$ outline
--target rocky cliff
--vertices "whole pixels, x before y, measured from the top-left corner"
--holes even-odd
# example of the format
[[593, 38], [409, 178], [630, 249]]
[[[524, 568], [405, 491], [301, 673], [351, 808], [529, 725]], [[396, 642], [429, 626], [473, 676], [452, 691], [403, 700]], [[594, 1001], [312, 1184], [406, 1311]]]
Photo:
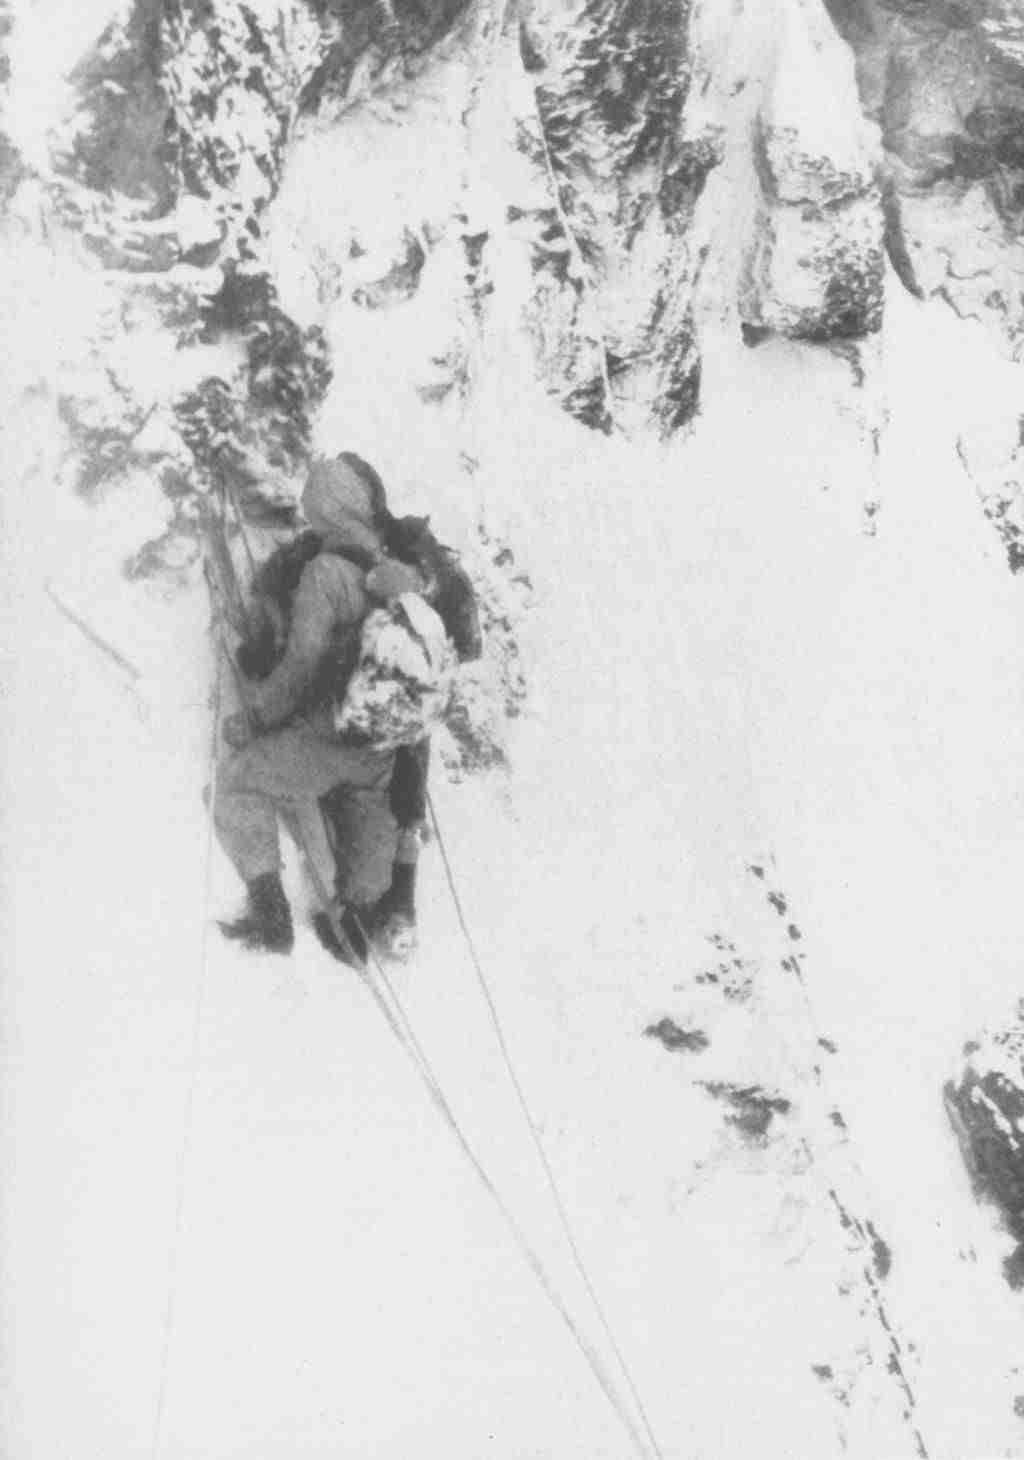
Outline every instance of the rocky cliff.
[[990, 322], [1003, 331], [1011, 349], [1019, 352], [1024, 331], [1020, 238], [1024, 209], [1024, 21], [1017, 6], [997, 0], [925, 5], [898, 0], [829, 0], [829, 13], [854, 52], [863, 109], [882, 129], [889, 252], [907, 288], [941, 296], [958, 312]]
[[[525, 278], [521, 296], [508, 302], [532, 342], [537, 375], [571, 415], [602, 431], [678, 431], [700, 406], [700, 354], [693, 304], [704, 254], [697, 214], [707, 178], [730, 146], [749, 155], [752, 199], [732, 306], [750, 344], [772, 333], [824, 344], [868, 338], [881, 321], [885, 250], [906, 287], [994, 325], [1016, 352], [1024, 331], [1019, 240], [1024, 206], [1020, 124], [1024, 82], [1020, 18], [1004, 3], [923, 6], [870, 0], [778, 0], [769, 14], [704, 0], [547, 6], [539, 0], [513, 13], [457, 4], [414, 6], [264, 0], [259, 4], [139, 0], [76, 62], [65, 113], [49, 136], [48, 203], [111, 271], [137, 275], [182, 337], [240, 336], [262, 311], [271, 334], [284, 330], [263, 233], [296, 137], [313, 126], [354, 137], [383, 106], [394, 124], [433, 94], [433, 129], [445, 155], [430, 202], [419, 196], [388, 246], [354, 272], [362, 308], [391, 310], [418, 292], [428, 256], [453, 248], [461, 260], [449, 278], [448, 309], [461, 337], [448, 381], [466, 391], [466, 363], [495, 306], [491, 254], [518, 250]], [[724, 94], [700, 43], [703, 31], [728, 23], [737, 37], [758, 24], [767, 35], [749, 71]], [[294, 448], [264, 454], [286, 474], [306, 445], [302, 416], [316, 409], [321, 369], [283, 388], [283, 408], [296, 422]], [[242, 393], [250, 431], [270, 392], [265, 360], [257, 360], [261, 391]], [[310, 334], [269, 349], [272, 356], [320, 346]], [[480, 177], [495, 164], [503, 174], [499, 206]]]
[[[1024, 355], [1024, 20], [1019, 7], [1004, 0], [925, 5], [895, 0], [829, 0], [829, 12], [854, 53], [863, 109], [881, 128], [884, 164], [881, 171], [889, 256], [904, 286], [920, 296], [940, 298], [959, 315], [998, 333], [1008, 353], [1018, 360]], [[1024, 506], [1021, 489], [1020, 422], [1004, 417], [965, 434], [960, 449], [986, 511], [1004, 542], [1011, 571], [1020, 571]]]

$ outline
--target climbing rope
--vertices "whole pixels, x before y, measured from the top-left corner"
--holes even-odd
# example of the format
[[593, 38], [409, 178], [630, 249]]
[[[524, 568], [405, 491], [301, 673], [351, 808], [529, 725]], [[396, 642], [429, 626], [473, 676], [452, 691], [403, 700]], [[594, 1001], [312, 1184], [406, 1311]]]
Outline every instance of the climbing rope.
[[209, 753], [207, 825], [204, 855], [202, 928], [200, 950], [200, 970], [195, 999], [183, 1132], [177, 1167], [174, 1223], [172, 1233], [167, 1302], [164, 1315], [157, 1398], [150, 1453], [153, 1460], [157, 1460], [163, 1432], [172, 1343], [176, 1314], [177, 1279], [182, 1236], [188, 1162], [191, 1146], [208, 975], [213, 833], [213, 808], [216, 789], [218, 757], [223, 698], [223, 677], [220, 656], [218, 656], [213, 689], [213, 728]]
[[[360, 971], [363, 981], [400, 1045], [418, 1072], [431, 1100], [463, 1152], [476, 1176], [498, 1210], [545, 1296], [561, 1319], [641, 1457], [645, 1460], [649, 1453], [648, 1445], [594, 1346], [589, 1342], [558, 1292], [541, 1259], [498, 1190], [457, 1119], [409, 1019], [401, 999], [382, 962], [373, 949], [366, 932], [357, 919], [357, 924], [370, 949], [368, 964]], [[661, 1460], [661, 1454], [652, 1438], [655, 1455]]]
[[427, 803], [449, 890], [474, 971], [487, 1007], [504, 1065], [529, 1132], [575, 1266], [613, 1353], [621, 1375], [632, 1397], [648, 1440], [658, 1460], [662, 1460], [662, 1452], [634, 1378], [616, 1337], [583, 1258], [568, 1215], [567, 1207], [512, 1057], [493, 995], [467, 921], [450, 859], [433, 800], [428, 791]]
[[[540, 1257], [500, 1193], [458, 1121], [391, 979], [357, 917], [355, 923], [369, 950], [368, 960], [358, 966], [361, 979], [406, 1057], [410, 1060], [431, 1100], [488, 1196], [497, 1208], [544, 1295], [560, 1317], [642, 1460], [652, 1452], [656, 1460], [664, 1460], [635, 1384], [590, 1279], [570, 1225], [565, 1206], [510, 1057], [497, 1010], [469, 932], [432, 802], [430, 810], [457, 911], [499, 1040], [501, 1051], [547, 1177], [573, 1257], [642, 1421], [641, 1429], [594, 1345], [587, 1338], [557, 1290]], [[327, 885], [300, 834], [298, 840], [321, 906], [338, 941], [346, 953], [353, 950], [342, 923], [343, 910]], [[221, 573], [234, 567], [214, 555], [207, 576], [215, 607], [219, 609], [220, 647], [241, 689], [240, 673], [227, 644], [223, 621], [228, 599], [228, 587], [220, 582]], [[238, 523], [244, 542], [245, 530], [239, 516]]]

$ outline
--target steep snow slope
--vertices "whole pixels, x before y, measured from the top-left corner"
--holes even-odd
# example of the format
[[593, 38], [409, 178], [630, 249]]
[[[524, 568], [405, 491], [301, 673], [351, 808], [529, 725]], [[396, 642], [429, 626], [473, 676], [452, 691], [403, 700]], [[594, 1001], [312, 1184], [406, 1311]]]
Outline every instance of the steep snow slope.
[[[380, 461], [400, 507], [434, 509], [442, 533], [470, 545], [479, 524], [509, 543], [535, 591], [521, 637], [531, 694], [510, 744], [510, 772], [435, 785], [440, 820], [475, 938], [585, 1256], [667, 1457], [1022, 1456], [1019, 1302], [998, 1272], [1005, 1241], [972, 1199], [940, 1096], [957, 1049], [1019, 996], [1016, 914], [1024, 715], [1018, 594], [956, 452], [957, 436], [1013, 412], [1021, 378], [972, 327], [890, 285], [885, 328], [862, 387], [847, 360], [781, 341], [743, 349], [732, 304], [753, 199], [745, 138], [755, 87], [702, 201], [699, 226], [711, 247], [698, 298], [705, 400], [694, 436], [667, 448], [586, 433], [540, 387], [511, 303], [473, 357], [474, 388], [466, 406], [429, 399], [454, 259], [432, 255], [420, 291], [396, 311], [358, 312], [318, 278], [354, 231], [389, 248], [418, 186], [435, 205], [445, 129], [387, 133], [388, 120], [298, 140], [268, 230], [277, 283], [294, 318], [328, 327], [337, 374], [316, 426], [321, 446], [355, 445]], [[31, 1460], [62, 1454], [209, 1460], [365, 1455], [625, 1460], [631, 1443], [358, 982], [325, 959], [305, 927], [289, 964], [243, 957], [210, 928], [239, 894], [209, 835], [202, 808], [218, 679], [199, 577], [178, 591], [125, 582], [118, 563], [163, 522], [167, 505], [140, 481], [109, 485], [88, 509], [67, 490], [54, 390], [22, 385], [89, 367], [90, 270], [50, 255], [36, 238], [9, 308], [19, 395], [3, 415], [5, 923], [4, 1040], [4, 1453]], [[423, 954], [400, 979], [410, 1015], [459, 1116], [581, 1325], [607, 1359], [511, 1097], [433, 846], [424, 857]], [[728, 47], [737, 74], [717, 70], [723, 93], [771, 49], [764, 18]], [[484, 203], [500, 209], [507, 162], [483, 119]], [[528, 284], [511, 246], [491, 262], [513, 302]], [[65, 303], [51, 339], [38, 325], [56, 288]]]
[[[857, 493], [872, 460], [848, 408], [849, 387], [795, 347], [737, 355], [695, 441], [670, 453], [595, 447], [540, 402], [512, 411], [479, 470], [538, 587], [528, 655], [536, 693], [506, 781], [438, 788], [439, 809], [475, 934], [586, 1253], [668, 1454], [915, 1454], [878, 1316], [864, 1297], [859, 1250], [828, 1196], [871, 1223], [893, 1254], [885, 1300], [917, 1401], [915, 1421], [933, 1456], [1022, 1453], [1014, 1434], [1016, 1301], [999, 1280], [989, 1219], [973, 1206], [937, 1096], [952, 1049], [1016, 993], [1013, 879], [1020, 839], [1016, 778], [1024, 710], [1013, 664], [1020, 614], [941, 419], [954, 355], [970, 344], [933, 310], [894, 300], [885, 341], [891, 422], [881, 454], [878, 534], [866, 536]], [[8, 913], [14, 954], [6, 989], [11, 1184], [6, 1199], [7, 1319], [18, 1323], [5, 1423], [12, 1455], [136, 1454], [150, 1443], [162, 1373], [161, 1455], [405, 1454], [412, 1443], [456, 1455], [625, 1455], [628, 1443], [360, 990], [303, 937], [291, 966], [245, 959], [206, 936], [205, 920], [235, 895], [216, 854], [208, 903], [201, 795], [209, 733], [203, 612], [119, 584], [106, 566], [123, 504], [56, 517], [45, 460], [7, 495], [15, 717], [7, 717]], [[582, 1317], [587, 1315], [516, 1121], [433, 853], [427, 853], [423, 955], [407, 978], [410, 1014], [474, 1138]], [[729, 1126], [699, 1080], [762, 1089], [793, 1104], [757, 1142]], [[42, 593], [44, 577], [141, 670], [134, 685]], [[813, 1026], [780, 962], [797, 950], [765, 891], [779, 892], [800, 932]], [[665, 1015], [710, 1037], [703, 1054], [670, 1053], [642, 1032]], [[722, 961], [709, 936], [735, 944], [739, 997], [726, 1001], [701, 975]], [[524, 477], [548, 484], [539, 512], [518, 491]]]

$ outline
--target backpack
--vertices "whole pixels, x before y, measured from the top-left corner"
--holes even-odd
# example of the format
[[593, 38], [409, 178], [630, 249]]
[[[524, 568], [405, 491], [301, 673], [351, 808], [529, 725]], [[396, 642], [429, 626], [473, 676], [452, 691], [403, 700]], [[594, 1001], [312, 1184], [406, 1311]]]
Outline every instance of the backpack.
[[340, 701], [335, 702], [333, 713], [335, 729], [348, 743], [369, 744], [383, 750], [414, 744], [428, 737], [447, 710], [451, 696], [457, 659], [441, 618], [419, 593], [404, 593], [370, 612], [363, 622], [358, 659]]
[[427, 584], [426, 595], [439, 616], [461, 663], [479, 659], [482, 653], [482, 636], [475, 591], [471, 579], [453, 550], [442, 545], [433, 534], [427, 517], [406, 516], [391, 519], [386, 539], [386, 548], [393, 557], [419, 569]]
[[[427, 517], [391, 518], [384, 544], [390, 556], [418, 570], [425, 583], [424, 593], [404, 593], [367, 613], [358, 638], [347, 644], [343, 662], [324, 664], [311, 698], [331, 701], [336, 730], [352, 744], [373, 744], [383, 749], [414, 744], [426, 738], [448, 709], [457, 662], [481, 657], [482, 637], [473, 583], [454, 552], [440, 544], [430, 529]], [[290, 626], [292, 599], [305, 567], [324, 549], [322, 537], [308, 530], [280, 548], [259, 568], [254, 586], [269, 615], [237, 653], [238, 666], [251, 678], [265, 678], [279, 661]]]

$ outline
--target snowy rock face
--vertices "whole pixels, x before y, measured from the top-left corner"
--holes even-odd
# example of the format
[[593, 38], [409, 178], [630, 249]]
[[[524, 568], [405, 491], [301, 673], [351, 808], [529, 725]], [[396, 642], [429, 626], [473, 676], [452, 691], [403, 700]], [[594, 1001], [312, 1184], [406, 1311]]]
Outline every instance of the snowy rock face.
[[161, 85], [169, 103], [168, 140], [177, 189], [214, 202], [223, 243], [244, 248], [242, 236], [254, 223], [276, 188], [284, 144], [307, 82], [311, 81], [330, 38], [304, 0], [255, 6], [240, 3], [212, 4], [207, 0], [165, 0], [161, 25]]
[[708, 173], [718, 160], [714, 132], [688, 133], [685, 110], [691, 80], [689, 0], [665, 0], [642, 9], [621, 0], [564, 7], [539, 0], [527, 8], [520, 35], [521, 59], [535, 87], [536, 117], [523, 124], [524, 146], [551, 185], [549, 204], [532, 218], [536, 237], [537, 321], [550, 316], [551, 295], [562, 294], [560, 327], [541, 346], [546, 370], [557, 370], [572, 384], [565, 400], [571, 412], [592, 424], [674, 428], [692, 417], [699, 395], [699, 361], [691, 304], [693, 277], [699, 261], [692, 256], [688, 229]]
[[[907, 285], [998, 322], [1011, 341], [1024, 329], [1020, 285], [1022, 20], [1009, 3], [927, 7], [889, 0], [779, 0], [769, 18], [716, 0], [663, 0], [639, 8], [623, 0], [533, 0], [513, 19], [461, 0], [397, 6], [322, 0], [139, 0], [125, 5], [70, 73], [72, 110], [30, 158], [11, 147], [2, 174], [22, 217], [29, 193], [105, 270], [100, 357], [118, 329], [188, 352], [187, 381], [155, 400], [126, 368], [111, 393], [105, 364], [67, 393], [61, 408], [81, 460], [83, 489], [139, 469], [158, 479], [170, 504], [170, 535], [135, 565], [178, 564], [212, 493], [226, 488], [252, 522], [287, 523], [329, 390], [349, 393], [352, 422], [376, 422], [383, 396], [395, 414], [407, 396], [435, 412], [427, 434], [466, 435], [486, 362], [526, 342], [533, 379], [573, 418], [596, 431], [666, 435], [686, 425], [700, 408], [701, 354], [695, 311], [706, 252], [700, 217], [706, 182], [730, 149], [744, 151], [743, 186], [754, 194], [735, 243], [742, 263], [724, 308], [751, 343], [768, 333], [819, 342], [867, 337], [881, 324], [884, 244]], [[756, 23], [767, 37], [717, 88], [701, 46], [708, 28], [728, 33]], [[982, 491], [988, 514], [1015, 533], [1016, 492], [1004, 482]], [[308, 156], [331, 154], [333, 169], [305, 167]]]
[[[641, 16], [625, 5], [581, 6], [574, 15], [534, 8], [522, 22], [511, 122], [524, 182], [506, 198], [504, 224], [529, 252], [534, 286], [524, 309], [541, 376], [573, 416], [605, 430], [613, 423], [673, 429], [693, 416], [699, 392], [699, 358], [689, 303], [696, 266], [687, 235], [694, 208], [716, 154], [712, 133], [688, 135], [684, 112], [690, 84], [689, 0], [675, 0]], [[114, 24], [77, 74], [81, 103], [69, 173], [90, 191], [74, 195], [75, 222], [89, 212], [101, 214], [86, 231], [105, 263], [142, 271], [251, 265], [258, 256], [262, 214], [277, 192], [289, 140], [300, 115], [320, 114], [340, 127], [369, 97], [416, 87], [416, 75], [465, 7], [457, 3], [424, 7], [363, 6], [283, 0], [210, 6], [202, 0], [141, 0], [125, 21]], [[422, 236], [423, 217], [409, 216], [389, 266], [365, 289], [362, 303], [376, 308], [415, 293], [430, 240]], [[452, 120], [469, 155], [479, 89], [509, 80], [502, 71], [481, 80], [496, 49], [492, 25], [483, 14], [458, 45], [470, 71], [464, 116]], [[481, 222], [463, 199], [461, 249], [472, 311], [481, 317], [493, 223]], [[439, 232], [454, 222], [438, 177]], [[108, 189], [137, 206], [114, 208], [101, 199]]]
[[1016, 1244], [1004, 1260], [1004, 1273], [1013, 1288], [1024, 1288], [1024, 1009], [1011, 1029], [968, 1047], [967, 1058], [959, 1077], [946, 1086], [946, 1104], [977, 1194], [998, 1209], [1007, 1232]]
[[741, 311], [750, 338], [764, 331], [810, 340], [857, 339], [880, 328], [884, 256], [881, 200], [877, 177], [880, 152], [877, 128], [860, 114], [851, 56], [817, 5], [797, 4], [787, 12], [765, 98], [755, 122], [755, 158], [761, 193], [755, 237], [747, 259]]
[[[293, 516], [297, 482], [310, 454], [312, 419], [331, 375], [325, 342], [319, 329], [299, 327], [284, 311], [259, 249], [263, 213], [277, 191], [289, 139], [300, 113], [329, 102], [340, 106], [416, 62], [457, 15], [459, 5], [389, 9], [276, 0], [211, 5], [200, 0], [140, 0], [115, 19], [71, 74], [72, 116], [51, 141], [43, 205], [109, 271], [109, 313], [120, 312], [128, 334], [138, 325], [189, 351], [196, 363], [186, 387], [157, 400], [140, 399], [134, 380], [96, 376], [96, 390], [77, 382], [61, 401], [62, 415], [84, 463], [79, 485], [83, 490], [139, 470], [158, 478], [171, 505], [171, 524], [159, 539], [144, 544], [128, 566], [133, 574], [186, 565], [206, 500], [217, 490], [234, 498], [251, 521], [281, 522]], [[204, 350], [213, 372], [201, 377]]]
[[[0, 100], [0, 205], [5, 204], [23, 173], [17, 151], [4, 131], [2, 104]], [[9, 81], [10, 73], [10, 62], [7, 55], [7, 45], [13, 22], [6, 0], [0, 0], [0, 96]]]
[[[240, 354], [226, 391], [210, 383], [173, 405], [168, 473], [176, 494], [198, 450], [197, 484], [209, 486], [212, 456], [235, 455], [235, 485], [243, 501], [289, 504], [336, 353], [325, 341], [326, 314], [351, 275], [350, 303], [383, 318], [398, 338], [400, 307], [443, 289], [446, 327], [431, 354], [439, 369], [415, 388], [440, 407], [473, 394], [471, 362], [512, 318], [531, 340], [536, 377], [571, 416], [598, 430], [673, 432], [698, 409], [701, 368], [693, 305], [704, 253], [695, 214], [744, 91], [759, 94], [748, 138], [757, 195], [735, 306], [750, 341], [770, 332], [819, 342], [872, 334], [880, 323], [884, 236], [902, 277], [915, 291], [942, 294], [959, 311], [995, 318], [1013, 342], [1024, 331], [1019, 235], [1024, 206], [1020, 145], [1024, 67], [1021, 16], [1007, 0], [927, 7], [895, 0], [780, 0], [772, 15], [770, 50], [714, 109], [705, 107], [699, 36], [707, 19], [726, 29], [751, 19], [713, 0], [662, 0], [641, 8], [621, 0], [532, 0], [515, 19], [455, 0], [412, 6], [317, 0], [139, 0], [125, 7], [73, 70], [74, 114], [53, 147], [52, 206], [106, 267], [131, 275], [180, 341], [228, 344]], [[305, 128], [341, 139], [336, 198], [316, 197], [316, 209], [351, 208], [347, 244], [317, 261], [320, 311], [294, 318], [266, 246], [267, 221]], [[373, 204], [371, 147], [397, 129], [420, 128], [425, 108], [431, 143], [422, 150], [418, 191], [384, 229], [357, 221]], [[507, 267], [513, 254], [522, 261], [520, 294], [510, 299]], [[12, 188], [23, 164], [12, 147], [2, 173]], [[404, 316], [409, 339], [420, 328], [412, 308]]]
[[943, 297], [960, 315], [978, 318], [998, 328], [1018, 359], [1024, 346], [1024, 258], [1021, 247], [1024, 205], [1024, 16], [1012, 0], [974, 0], [968, 4], [921, 5], [908, 0], [827, 0], [831, 16], [856, 53], [858, 78], [865, 111], [882, 126], [886, 161], [888, 243], [894, 263], [908, 287], [923, 294]]
[[994, 525], [1004, 546], [1009, 568], [1015, 574], [1024, 570], [1024, 417], [1007, 413], [995, 415], [988, 423], [975, 425], [971, 430], [961, 433], [958, 443], [960, 457], [977, 493], [985, 514]]

